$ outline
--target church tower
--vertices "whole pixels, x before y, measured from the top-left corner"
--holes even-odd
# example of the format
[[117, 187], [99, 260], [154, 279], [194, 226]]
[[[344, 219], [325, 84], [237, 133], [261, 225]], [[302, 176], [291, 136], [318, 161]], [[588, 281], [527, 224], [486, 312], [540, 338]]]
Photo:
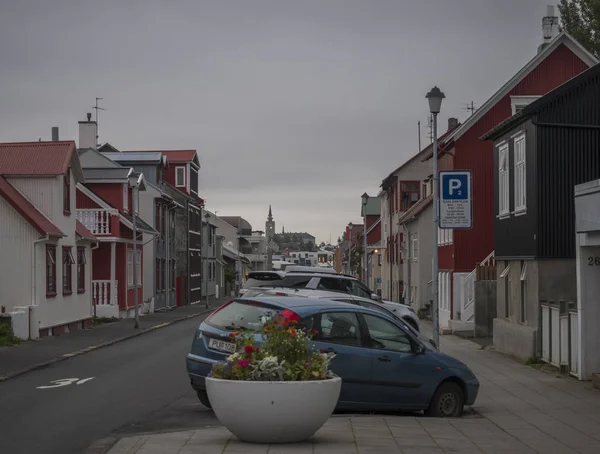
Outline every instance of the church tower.
[[269, 205], [269, 210], [267, 220], [265, 226], [265, 232], [267, 244], [267, 270], [271, 270], [273, 265], [272, 263], [273, 249], [272, 245], [275, 232], [275, 224], [272, 213], [271, 205]]

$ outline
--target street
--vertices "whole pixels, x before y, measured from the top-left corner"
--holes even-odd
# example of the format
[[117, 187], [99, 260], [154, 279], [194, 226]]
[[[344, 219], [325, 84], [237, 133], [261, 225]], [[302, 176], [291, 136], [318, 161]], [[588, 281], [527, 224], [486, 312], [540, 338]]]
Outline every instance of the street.
[[[175, 324], [112, 346], [64, 361], [48, 368], [33, 372], [0, 384], [0, 436], [3, 454], [28, 454], [35, 453], [60, 454], [81, 453], [95, 440], [119, 430], [123, 432], [164, 430], [170, 428], [195, 427], [216, 422], [214, 415], [199, 403], [190, 387], [185, 369], [185, 356], [189, 348], [195, 329], [205, 316], [201, 316]], [[55, 385], [51, 381], [73, 379], [61, 382], [62, 386], [38, 389]]]

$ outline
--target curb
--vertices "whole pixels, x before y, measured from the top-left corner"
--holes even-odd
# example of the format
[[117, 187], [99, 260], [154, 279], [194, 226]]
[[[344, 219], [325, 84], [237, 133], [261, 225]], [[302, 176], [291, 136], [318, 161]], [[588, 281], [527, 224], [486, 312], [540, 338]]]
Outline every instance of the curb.
[[213, 311], [214, 307], [209, 309], [171, 321], [158, 324], [119, 338], [113, 339], [97, 345], [87, 347], [71, 353], [67, 353], [59, 357], [46, 361], [38, 363], [23, 369], [0, 376], [0, 383], [25, 374], [32, 371], [42, 369], [54, 364], [67, 360], [74, 357], [78, 356], [125, 341], [126, 340], [140, 336], [171, 325], [177, 323], [200, 316]]

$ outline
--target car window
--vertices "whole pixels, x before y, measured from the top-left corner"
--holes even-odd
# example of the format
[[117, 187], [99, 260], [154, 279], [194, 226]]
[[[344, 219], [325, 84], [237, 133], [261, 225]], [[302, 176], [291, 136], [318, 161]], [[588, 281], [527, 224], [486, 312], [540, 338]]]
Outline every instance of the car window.
[[362, 314], [366, 323], [370, 338], [372, 348], [391, 351], [406, 353], [412, 352], [411, 340], [408, 334], [390, 322], [382, 318], [367, 314]]
[[394, 314], [390, 312], [390, 311], [383, 307], [377, 304], [368, 302], [361, 300], [360, 300], [358, 304], [362, 305], [361, 306], [381, 312], [389, 316]]
[[281, 309], [265, 304], [252, 301], [233, 301], [212, 314], [205, 322], [209, 325], [224, 330], [258, 330], [267, 322], [281, 311]]
[[[348, 298], [331, 298], [332, 302], [333, 301], [335, 301], [347, 303], [358, 305], [360, 304], [356, 301], [352, 299]], [[329, 299], [330, 299], [330, 298], [326, 298]]]
[[330, 278], [321, 278], [317, 288], [321, 290], [338, 291], [347, 293], [347, 290], [344, 284], [342, 279]]
[[313, 328], [317, 331], [314, 340], [318, 341], [355, 346], [361, 346], [360, 329], [357, 314], [350, 312], [328, 312], [320, 314], [320, 317], [315, 319], [318, 325], [313, 324]]
[[358, 281], [356, 280], [353, 280], [349, 281], [351, 284], [349, 293], [361, 297], [371, 299], [371, 293], [368, 288]]
[[313, 277], [311, 276], [302, 276], [286, 275], [283, 280], [282, 287], [299, 288], [303, 288], [307, 286], [310, 281]]

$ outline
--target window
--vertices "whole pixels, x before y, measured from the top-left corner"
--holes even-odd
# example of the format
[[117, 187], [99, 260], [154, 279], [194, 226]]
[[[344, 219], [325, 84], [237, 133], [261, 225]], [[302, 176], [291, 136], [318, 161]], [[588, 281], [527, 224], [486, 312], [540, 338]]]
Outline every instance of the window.
[[366, 323], [369, 334], [371, 347], [375, 349], [406, 353], [412, 353], [412, 344], [409, 335], [401, 329], [390, 322], [384, 319], [368, 314], [362, 314]]
[[527, 319], [527, 282], [526, 278], [527, 270], [527, 261], [521, 261], [521, 268], [520, 285], [521, 295], [520, 301], [521, 305], [520, 310], [520, 319], [521, 323], [526, 323]]
[[541, 96], [529, 95], [530, 96], [524, 95], [526, 96], [520, 95], [522, 96], [511, 96], [511, 102], [512, 116], [520, 112], [525, 107], [532, 102], [539, 98]]
[[86, 247], [77, 247], [77, 287], [78, 293], [84, 293], [86, 290], [86, 274], [85, 270], [86, 260]]
[[370, 299], [372, 295], [371, 291], [363, 284], [357, 280], [346, 280], [350, 285], [350, 291], [346, 292], [360, 297], [361, 297]]
[[359, 323], [356, 314], [347, 312], [332, 312], [321, 314], [320, 327], [317, 329], [318, 333], [315, 340], [353, 346], [361, 346], [361, 341]]
[[514, 175], [514, 193], [515, 203], [514, 208], [515, 212], [522, 212], [526, 210], [526, 157], [525, 136], [522, 135], [514, 139], [514, 166], [515, 170]]
[[499, 182], [498, 191], [498, 196], [499, 216], [503, 217], [509, 215], [509, 169], [508, 165], [509, 155], [509, 149], [508, 144], [505, 143], [499, 147], [498, 184]]
[[505, 318], [510, 318], [511, 314], [511, 289], [510, 272], [511, 266], [507, 260], [506, 265], [503, 271], [500, 276], [501, 279], [504, 279], [504, 289], [505, 293], [504, 297], [505, 301], [505, 309], [504, 314]]
[[415, 233], [413, 238], [411, 240], [411, 259], [414, 261], [418, 261], [418, 237], [416, 233]]
[[56, 245], [46, 245], [46, 296], [51, 297], [56, 296]]
[[185, 177], [185, 172], [186, 168], [182, 166], [183, 167], [176, 167], [175, 170], [175, 183], [176, 187], [184, 187], [186, 186]]
[[71, 172], [69, 167], [66, 172], [63, 176], [63, 211], [65, 215], [69, 216], [71, 212]]
[[127, 277], [128, 287], [133, 287], [133, 251], [132, 249], [128, 249], [127, 254]]
[[162, 290], [160, 284], [161, 286], [160, 274], [161, 276], [161, 269], [160, 271], [161, 265], [161, 260], [157, 258], [156, 260], [155, 258], [155, 288], [156, 292], [160, 292]]
[[446, 229], [438, 228], [438, 245], [449, 245], [453, 243], [453, 229]]
[[126, 184], [123, 184], [123, 206], [125, 211], [128, 211], [128, 188], [128, 184], [124, 183]]
[[62, 249], [62, 289], [63, 295], [68, 295], [72, 293], [72, 266], [76, 263], [73, 256], [71, 247], [63, 246]]
[[420, 182], [416, 181], [416, 182], [401, 182], [400, 201], [400, 211], [406, 211], [411, 207], [419, 200], [420, 194]]

